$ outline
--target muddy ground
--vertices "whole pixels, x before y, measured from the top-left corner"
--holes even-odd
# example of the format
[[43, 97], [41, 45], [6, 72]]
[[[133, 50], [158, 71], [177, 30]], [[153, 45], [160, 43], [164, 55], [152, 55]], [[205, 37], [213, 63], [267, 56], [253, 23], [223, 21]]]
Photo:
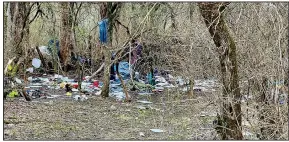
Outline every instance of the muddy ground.
[[[151, 96], [142, 96], [134, 94], [134, 99], [130, 102], [118, 102], [112, 98], [103, 98], [99, 96], [89, 96], [88, 100], [84, 101], [78, 101], [74, 100], [70, 97], [64, 95], [57, 98], [49, 99], [35, 99], [31, 102], [27, 102], [22, 98], [9, 99], [4, 101], [4, 140], [214, 140], [218, 139], [213, 123], [218, 109], [215, 105], [216, 97], [216, 93], [195, 93], [194, 97], [189, 97], [185, 94], [178, 92], [164, 92], [159, 94], [155, 94]], [[153, 104], [143, 104], [136, 101], [143, 100], [151, 101]], [[164, 131], [159, 133], [153, 132], [149, 129], [160, 129]], [[147, 107], [145, 109], [140, 109], [139, 106]]]

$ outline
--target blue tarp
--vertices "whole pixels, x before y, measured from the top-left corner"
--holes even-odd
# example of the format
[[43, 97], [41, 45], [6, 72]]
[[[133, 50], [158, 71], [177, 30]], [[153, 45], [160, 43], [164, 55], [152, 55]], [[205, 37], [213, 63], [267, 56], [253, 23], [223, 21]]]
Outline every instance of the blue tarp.
[[101, 20], [99, 23], [98, 21], [99, 27], [99, 34], [100, 42], [102, 43], [106, 43], [107, 42], [107, 38], [108, 26], [108, 19], [105, 19]]
[[[129, 63], [127, 62], [119, 62], [119, 72], [123, 79], [125, 80], [130, 78]], [[116, 72], [116, 66], [115, 64], [114, 69]]]

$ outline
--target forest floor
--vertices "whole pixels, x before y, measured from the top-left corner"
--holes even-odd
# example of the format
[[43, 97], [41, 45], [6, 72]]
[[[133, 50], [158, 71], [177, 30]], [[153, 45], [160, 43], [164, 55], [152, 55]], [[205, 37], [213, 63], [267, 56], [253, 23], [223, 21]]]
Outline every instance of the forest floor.
[[[4, 140], [211, 140], [218, 139], [212, 122], [216, 119], [217, 107], [212, 102], [216, 101], [216, 97], [215, 93], [196, 93], [193, 98], [189, 98], [187, 95], [179, 93], [171, 93], [165, 92], [160, 94], [156, 94], [149, 96], [134, 95], [132, 102], [118, 102], [112, 98], [103, 98], [99, 96], [89, 96], [88, 100], [82, 101], [77, 101], [65, 95], [51, 99], [35, 99], [29, 103], [22, 98], [16, 98], [4, 101]], [[152, 102], [151, 104], [142, 104], [136, 100], [146, 100]], [[150, 129], [160, 129], [164, 132], [154, 132]], [[148, 108], [146, 109], [140, 109], [140, 106]]]

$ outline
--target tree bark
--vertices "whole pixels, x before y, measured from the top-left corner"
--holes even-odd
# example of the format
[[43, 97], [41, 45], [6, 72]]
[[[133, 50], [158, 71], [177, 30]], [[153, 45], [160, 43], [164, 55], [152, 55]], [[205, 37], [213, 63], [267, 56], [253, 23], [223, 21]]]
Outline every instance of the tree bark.
[[[29, 44], [24, 45], [23, 40], [24, 38], [28, 44], [29, 37], [29, 16], [32, 5], [28, 6], [29, 3], [25, 2], [9, 2], [7, 5], [7, 33], [7, 38], [5, 43], [5, 47], [4, 54], [5, 52], [5, 57], [16, 57], [18, 61], [18, 59], [24, 57], [25, 53], [24, 47], [29, 45]], [[28, 61], [28, 59], [25, 60]], [[20, 71], [19, 68], [18, 71]]]
[[[104, 82], [101, 93], [102, 98], [103, 97], [108, 97], [109, 95], [110, 76], [110, 60], [111, 56], [108, 49], [103, 45], [101, 45], [102, 51], [103, 49], [104, 58], [104, 62], [105, 66], [104, 71], [104, 78], [103, 82]], [[106, 18], [108, 18], [108, 3], [106, 3], [104, 2], [100, 4], [100, 12], [101, 20], [102, 20]], [[108, 41], [110, 38], [110, 37], [108, 37]], [[107, 35], [109, 36], [109, 34]], [[109, 43], [109, 41], [107, 42]]]
[[63, 62], [64, 71], [67, 72], [67, 65], [69, 60], [68, 60], [70, 56], [71, 49], [73, 49], [73, 43], [71, 39], [72, 30], [72, 15], [70, 9], [70, 3], [66, 2], [63, 2], [60, 4], [62, 12], [61, 15], [61, 29], [60, 36], [61, 34], [60, 49], [60, 59], [62, 64]]
[[229, 32], [229, 31], [222, 13], [228, 4], [229, 3], [199, 3], [200, 12], [205, 21], [207, 27], [219, 52], [219, 58], [221, 74], [221, 78], [223, 86], [222, 107], [222, 114], [220, 122], [221, 122], [222, 126], [220, 129], [221, 131], [221, 135], [223, 140], [233, 139], [237, 140], [241, 140], [243, 139], [241, 123], [242, 122], [241, 111], [241, 97], [240, 90], [238, 82], [238, 75], [236, 47], [235, 43]]
[[[5, 53], [9, 53], [13, 55], [11, 56], [16, 56], [20, 57], [23, 55], [22, 38], [26, 35], [27, 31], [27, 23], [25, 22], [29, 21], [25, 19], [26, 13], [27, 12], [26, 7], [26, 3], [22, 2], [11, 2], [8, 4], [7, 13], [7, 31], [6, 50], [7, 52]], [[7, 55], [9, 54], [4, 54]]]
[[102, 88], [101, 96], [104, 97], [108, 97], [109, 95], [110, 74], [111, 58], [112, 56], [109, 50], [109, 47], [112, 47], [112, 43], [113, 27], [115, 20], [118, 16], [119, 12], [118, 11], [120, 7], [120, 3], [114, 3], [108, 2], [106, 3], [101, 3], [100, 6], [100, 12], [101, 18], [102, 20], [106, 18], [108, 18], [108, 31], [107, 38], [108, 40], [106, 45], [102, 45], [101, 44], [104, 55], [104, 62], [105, 66], [104, 71], [104, 84]]

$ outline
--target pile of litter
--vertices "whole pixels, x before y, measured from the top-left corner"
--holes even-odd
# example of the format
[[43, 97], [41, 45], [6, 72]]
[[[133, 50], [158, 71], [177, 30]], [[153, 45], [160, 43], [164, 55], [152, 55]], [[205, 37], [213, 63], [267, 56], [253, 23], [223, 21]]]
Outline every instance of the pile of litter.
[[[78, 79], [72, 79], [59, 74], [49, 75], [44, 74], [40, 77], [32, 76], [28, 77], [28, 83], [25, 88], [27, 93], [32, 99], [41, 98], [53, 98], [61, 96], [66, 96], [71, 97], [75, 100], [80, 100], [82, 101], [87, 100], [89, 95], [100, 95], [103, 82], [96, 80], [88, 80], [91, 76], [87, 76], [83, 78], [81, 83], [78, 82]], [[138, 72], [135, 72], [135, 76], [131, 80], [130, 77], [129, 62], [119, 62], [119, 72], [125, 84], [129, 90], [134, 90], [140, 95], [152, 95], [157, 92], [163, 92], [166, 88], [185, 87], [182, 91], [187, 91], [189, 87], [188, 82], [180, 77], [175, 78], [170, 74], [158, 74], [156, 68], [154, 76], [152, 73], [148, 73], [146, 77], [142, 77]], [[110, 89], [109, 96], [114, 98], [118, 100], [125, 100], [125, 94], [118, 76], [115, 75], [114, 79], [110, 80], [110, 84], [109, 89]], [[195, 80], [195, 85], [193, 89], [200, 91], [215, 91], [214, 88], [218, 85], [215, 80]], [[28, 68], [27, 71], [33, 73], [35, 69], [40, 68], [41, 64], [41, 60], [34, 58], [32, 61], [32, 67]], [[14, 97], [18, 95], [16, 91], [11, 91], [8, 97]], [[63, 94], [53, 94], [49, 93], [53, 90], [58, 90]], [[15, 81], [19, 84], [23, 84], [23, 80], [16, 78], [15, 77]], [[45, 48], [40, 48], [44, 51]], [[114, 67], [115, 71], [116, 69], [115, 65]], [[80, 83], [82, 85], [79, 87]], [[81, 90], [77, 89], [81, 88]]]

